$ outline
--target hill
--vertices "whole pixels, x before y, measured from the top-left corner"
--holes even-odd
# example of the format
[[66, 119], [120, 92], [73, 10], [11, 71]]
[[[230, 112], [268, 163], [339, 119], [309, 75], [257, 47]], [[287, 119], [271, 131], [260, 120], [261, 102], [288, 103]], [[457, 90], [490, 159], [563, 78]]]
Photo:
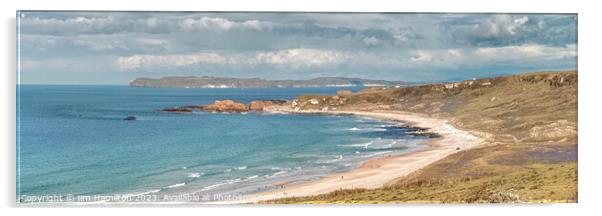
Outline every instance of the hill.
[[486, 144], [478, 148], [460, 151], [428, 166], [408, 176], [402, 177], [383, 188], [372, 190], [344, 190], [316, 196], [290, 198], [268, 201], [268, 203], [395, 203], [418, 202], [468, 203], [483, 202], [577, 202], [577, 95], [578, 79], [576, 71], [531, 73], [450, 83], [432, 84], [400, 88], [383, 88], [342, 95], [302, 95], [290, 104], [296, 110], [351, 110], [374, 111], [379, 110], [406, 111], [425, 114], [438, 118], [447, 119], [457, 128], [468, 131], [485, 139]]

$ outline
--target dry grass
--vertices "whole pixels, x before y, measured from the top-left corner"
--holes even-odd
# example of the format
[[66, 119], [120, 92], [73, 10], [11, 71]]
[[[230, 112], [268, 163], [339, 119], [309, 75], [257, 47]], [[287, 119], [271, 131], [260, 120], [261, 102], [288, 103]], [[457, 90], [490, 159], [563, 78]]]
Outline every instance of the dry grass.
[[405, 183], [373, 190], [358, 189], [337, 191], [327, 194], [315, 196], [281, 199], [264, 203], [297, 204], [323, 204], [334, 203], [347, 204], [351, 203], [370, 204], [397, 203], [513, 203], [570, 202], [577, 202], [576, 190], [577, 184], [577, 163], [563, 163], [561, 164], [535, 164], [523, 167], [523, 169], [505, 175], [456, 178], [436, 178]]
[[[394, 203], [425, 202], [461, 203], [500, 202], [577, 202], [577, 71], [571, 71], [533, 73], [444, 84], [432, 84], [405, 88], [367, 91], [343, 96], [308, 95], [299, 97], [298, 102], [302, 109], [317, 109], [360, 110], [401, 110], [428, 114], [432, 116], [451, 119], [455, 127], [481, 134], [488, 134], [487, 145], [481, 148], [462, 151], [432, 164], [410, 175], [399, 179], [389, 187], [373, 190], [360, 190], [340, 191], [318, 196], [293, 198], [271, 201], [277, 203]], [[316, 99], [321, 102], [315, 105], [306, 102], [311, 99]]]

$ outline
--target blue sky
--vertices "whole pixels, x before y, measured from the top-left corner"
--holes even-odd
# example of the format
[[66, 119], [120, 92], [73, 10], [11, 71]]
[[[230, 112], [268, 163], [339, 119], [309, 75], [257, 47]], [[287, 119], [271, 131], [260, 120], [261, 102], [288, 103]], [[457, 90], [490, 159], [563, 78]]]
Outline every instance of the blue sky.
[[414, 14], [392, 13], [208, 13], [104, 12], [22, 12], [18, 15], [19, 23], [20, 75], [21, 83], [70, 84], [125, 84], [137, 77], [196, 76], [258, 77], [268, 79], [305, 79], [323, 76], [336, 76], [409, 81], [440, 81], [466, 79], [540, 70], [575, 69], [577, 65], [577, 16], [570, 14]]

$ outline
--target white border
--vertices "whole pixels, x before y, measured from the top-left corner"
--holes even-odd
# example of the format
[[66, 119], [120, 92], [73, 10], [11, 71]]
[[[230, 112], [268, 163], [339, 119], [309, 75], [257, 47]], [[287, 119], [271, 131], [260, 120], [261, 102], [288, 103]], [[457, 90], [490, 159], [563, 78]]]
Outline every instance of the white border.
[[[595, 3], [580, 0], [564, 1], [557, 0], [535, 1], [506, 0], [492, 1], [458, 0], [451, 1], [439, 0], [416, 0], [396, 3], [378, 0], [363, 1], [353, 0], [330, 1], [294, 0], [271, 0], [235, 1], [231, 0], [195, 1], [172, 0], [166, 1], [127, 1], [122, 0], [80, 1], [59, 0], [47, 1], [21, 0], [17, 1], [3, 1], [1, 9], [2, 13], [3, 49], [1, 61], [4, 67], [2, 81], [2, 96], [3, 105], [0, 119], [4, 121], [1, 130], [3, 141], [1, 174], [2, 190], [0, 201], [4, 209], [2, 215], [57, 213], [71, 215], [81, 214], [108, 215], [116, 213], [138, 215], [169, 215], [184, 214], [209, 215], [238, 214], [242, 215], [264, 213], [271, 215], [303, 215], [319, 213], [325, 215], [363, 215], [388, 214], [421, 215], [425, 213], [443, 215], [453, 213], [468, 215], [476, 214], [483, 215], [575, 215], [600, 212], [601, 182], [599, 164], [602, 164], [600, 157], [602, 142], [596, 142], [600, 119], [599, 110], [601, 88], [598, 82], [602, 80], [602, 70], [597, 62], [601, 62], [600, 31], [600, 11]], [[579, 204], [527, 205], [497, 205], [454, 205], [450, 206], [432, 205], [372, 206], [337, 206], [333, 207], [281, 206], [274, 207], [258, 206], [200, 206], [200, 208], [157, 208], [152, 206], [141, 209], [123, 208], [104, 208], [92, 210], [85, 208], [52, 209], [16, 207], [14, 203], [15, 193], [15, 110], [16, 54], [15, 23], [16, 10], [120, 10], [251, 11], [329, 11], [378, 12], [527, 12], [550, 13], [578, 13], [579, 99]]]

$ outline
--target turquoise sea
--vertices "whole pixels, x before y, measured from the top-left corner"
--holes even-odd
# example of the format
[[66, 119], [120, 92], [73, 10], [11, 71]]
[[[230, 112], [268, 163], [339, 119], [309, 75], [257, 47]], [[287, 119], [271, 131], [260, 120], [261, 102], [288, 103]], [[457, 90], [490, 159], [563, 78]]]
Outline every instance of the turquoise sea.
[[[241, 102], [265, 99], [292, 99], [301, 94], [332, 94], [341, 89], [359, 90], [359, 88], [289, 88], [267, 89], [160, 89], [117, 86], [33, 85], [19, 85], [18, 89], [17, 134], [17, 196], [41, 196], [114, 195], [118, 194], [173, 195], [194, 193], [204, 195], [226, 194], [233, 195], [250, 194], [275, 188], [274, 183], [286, 181], [300, 182], [313, 180], [332, 173], [349, 171], [370, 158], [418, 150], [425, 147], [419, 143], [430, 137], [407, 134], [414, 129], [401, 127], [397, 123], [350, 116], [304, 115], [251, 113], [245, 114], [225, 114], [198, 112], [191, 114], [162, 113], [154, 110], [186, 105], [208, 104], [215, 100], [232, 99]], [[137, 121], [124, 121], [125, 116], [137, 116]]]

